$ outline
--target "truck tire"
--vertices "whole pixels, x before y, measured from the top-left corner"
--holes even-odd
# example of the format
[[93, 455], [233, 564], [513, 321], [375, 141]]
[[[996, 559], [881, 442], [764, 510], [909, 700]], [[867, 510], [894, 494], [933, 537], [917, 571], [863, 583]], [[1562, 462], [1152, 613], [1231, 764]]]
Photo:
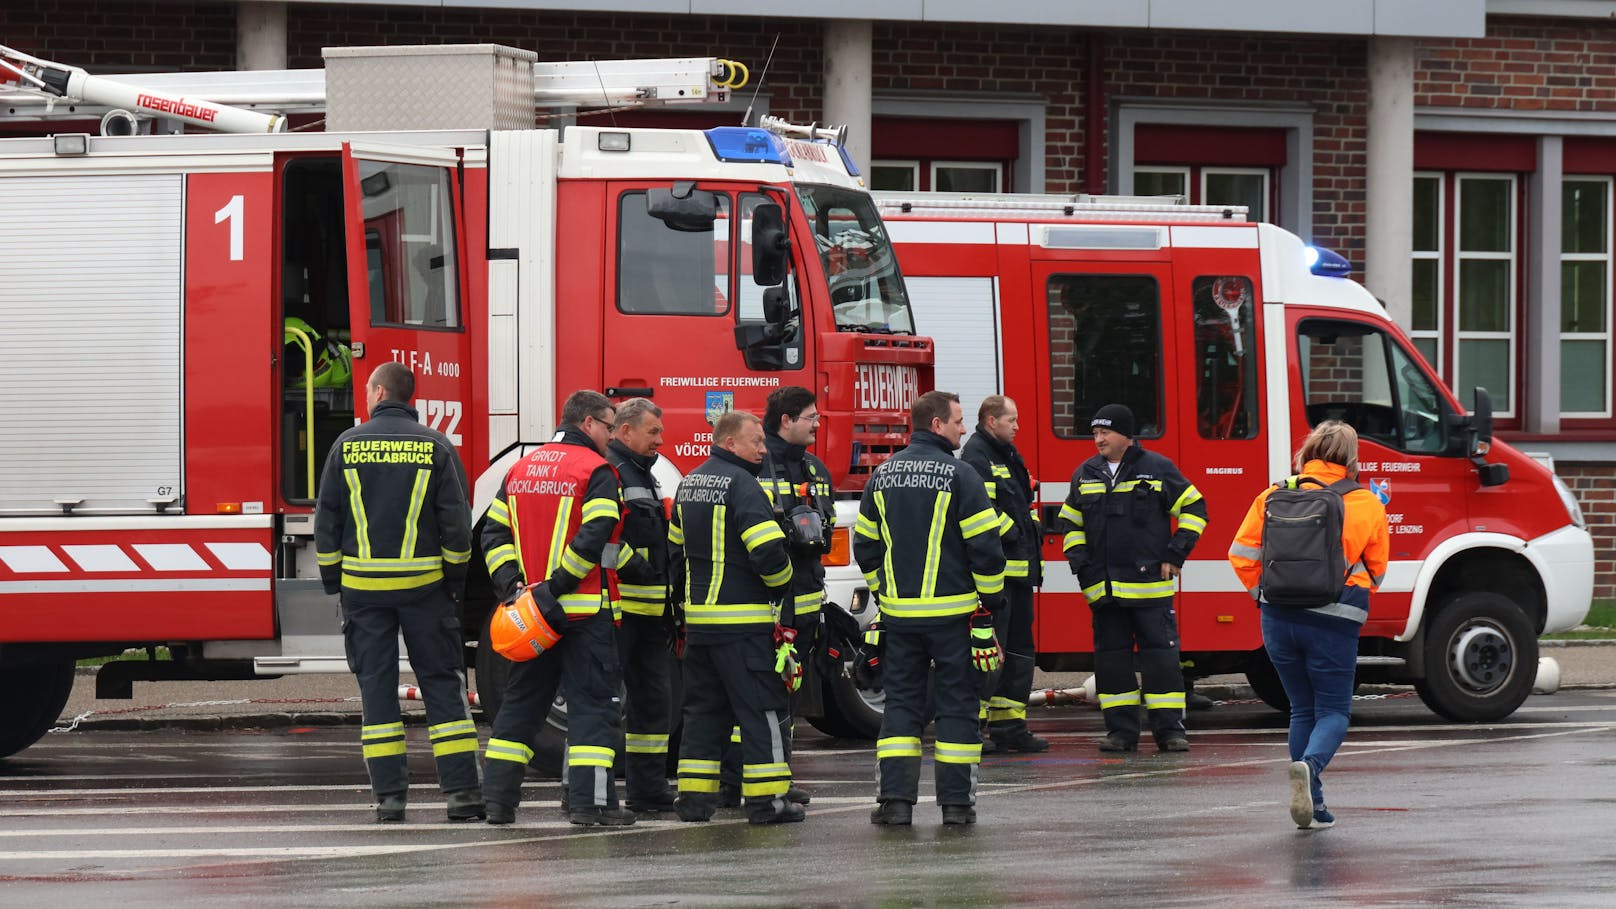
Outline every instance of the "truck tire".
[[[483, 720], [491, 726], [499, 710], [512, 665], [510, 661], [498, 654], [489, 643], [489, 628], [491, 613], [483, 618], [475, 663], [476, 683]], [[559, 778], [566, 742], [566, 708], [564, 694], [558, 691], [555, 703], [534, 744], [534, 756], [529, 765], [529, 773], [551, 778]]]
[[71, 693], [75, 677], [75, 663], [69, 659], [55, 662], [13, 666], [0, 668], [0, 705], [0, 748], [0, 758], [8, 757], [25, 749], [36, 742], [56, 723]]
[[1425, 678], [1415, 681], [1415, 687], [1423, 702], [1439, 715], [1454, 721], [1496, 721], [1511, 715], [1530, 694], [1538, 662], [1538, 643], [1532, 625], [1521, 608], [1504, 595], [1492, 591], [1465, 591], [1445, 599], [1427, 623], [1425, 639]]
[[811, 724], [827, 735], [849, 739], [872, 740], [878, 736], [883, 716], [884, 694], [878, 690], [873, 691], [860, 689], [854, 679], [837, 674], [823, 680], [825, 712], [823, 716], [810, 718]]
[[1274, 709], [1288, 714], [1290, 710], [1290, 702], [1280, 679], [1264, 648], [1251, 653], [1247, 661], [1245, 675], [1254, 693], [1266, 704]]

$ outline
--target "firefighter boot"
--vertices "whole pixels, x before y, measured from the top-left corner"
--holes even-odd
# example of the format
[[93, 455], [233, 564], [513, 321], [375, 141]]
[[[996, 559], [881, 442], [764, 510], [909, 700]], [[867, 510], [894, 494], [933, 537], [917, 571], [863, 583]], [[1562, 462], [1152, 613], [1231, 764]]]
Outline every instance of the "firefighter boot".
[[376, 818], [378, 823], [396, 823], [404, 821], [406, 808], [406, 793], [398, 793], [379, 796], [376, 811]]
[[681, 822], [709, 822], [718, 808], [717, 800], [709, 793], [682, 792], [674, 799], [674, 811]]
[[759, 825], [802, 822], [805, 818], [805, 813], [802, 807], [782, 796], [747, 798], [746, 804], [748, 824]]
[[465, 789], [446, 793], [447, 819], [452, 822], [472, 821], [486, 818], [488, 814], [480, 791], [473, 789]]
[[872, 824], [886, 826], [912, 826], [913, 803], [900, 800], [885, 800], [879, 802], [876, 808], [871, 811], [870, 819]]
[[636, 816], [633, 812], [621, 807], [609, 807], [592, 806], [573, 810], [569, 814], [568, 819], [571, 824], [582, 826], [628, 826], [635, 823]]
[[483, 787], [483, 799], [485, 806], [487, 823], [495, 825], [506, 825], [514, 822], [516, 808], [520, 801], [520, 789], [525, 776], [526, 764], [502, 759], [485, 761]]
[[945, 805], [941, 807], [942, 813], [942, 822], [945, 826], [974, 825], [977, 819], [974, 807], [966, 805]]

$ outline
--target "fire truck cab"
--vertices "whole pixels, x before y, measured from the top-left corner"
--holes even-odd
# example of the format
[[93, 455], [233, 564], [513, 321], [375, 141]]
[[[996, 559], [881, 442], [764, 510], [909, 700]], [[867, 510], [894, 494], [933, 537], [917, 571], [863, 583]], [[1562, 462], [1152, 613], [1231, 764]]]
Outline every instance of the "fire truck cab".
[[[847, 494], [902, 440], [910, 398], [930, 382], [931, 342], [915, 336], [901, 278], [874, 204], [832, 133], [787, 125], [686, 130], [533, 127], [535, 97], [626, 85], [627, 100], [722, 95], [732, 69], [711, 59], [586, 66], [581, 82], [520, 50], [478, 47], [327, 49], [328, 70], [278, 74], [318, 95], [328, 131], [227, 135], [64, 135], [0, 140], [0, 297], [9, 328], [0, 370], [0, 444], [7, 466], [0, 491], [0, 757], [26, 747], [54, 723], [71, 688], [76, 659], [166, 646], [170, 660], [112, 661], [98, 672], [99, 695], [128, 697], [133, 680], [242, 678], [346, 670], [336, 600], [322, 593], [312, 542], [314, 488], [334, 437], [365, 417], [363, 384], [377, 364], [397, 360], [415, 371], [418, 416], [457, 444], [473, 482], [473, 515], [481, 516], [512, 462], [553, 435], [559, 402], [577, 387], [650, 398], [665, 411], [666, 488], [710, 453], [711, 420], [729, 408], [762, 413], [765, 395], [787, 383], [815, 388], [826, 420], [816, 449]], [[469, 647], [477, 642], [492, 604], [485, 577], [473, 576], [460, 624]], [[486, 648], [475, 651], [484, 702], [496, 700], [503, 675]], [[431, 72], [440, 106], [427, 109], [412, 88]], [[200, 109], [157, 97], [151, 110]], [[86, 103], [53, 116], [98, 112]]]
[[[1037, 478], [1047, 532], [1076, 468], [1095, 453], [1088, 422], [1100, 405], [1119, 401], [1134, 410], [1138, 442], [1173, 459], [1209, 502], [1210, 524], [1183, 570], [1178, 607], [1183, 654], [1196, 675], [1244, 671], [1263, 700], [1280, 707], [1286, 699], [1262, 648], [1258, 610], [1224, 558], [1250, 503], [1263, 486], [1293, 474], [1292, 455], [1312, 426], [1325, 419], [1344, 419], [1361, 435], [1360, 481], [1385, 502], [1391, 534], [1391, 564], [1361, 635], [1360, 680], [1411, 682], [1431, 709], [1456, 720], [1493, 720], [1512, 713], [1528, 695], [1537, 671], [1539, 634], [1572, 628], [1587, 614], [1593, 583], [1593, 546], [1574, 497], [1549, 468], [1491, 436], [1490, 398], [1478, 387], [1470, 412], [1460, 405], [1369, 291], [1347, 278], [1348, 263], [1273, 225], [1247, 222], [1241, 209], [1182, 205], [1171, 199], [880, 194], [881, 205], [908, 282], [918, 327], [937, 343], [936, 386], [963, 393], [967, 408], [1000, 389], [1019, 403], [1021, 433], [1015, 440]], [[1047, 670], [1092, 668], [1091, 616], [1053, 534], [1045, 539], [1045, 575], [1035, 630], [1040, 666]]]

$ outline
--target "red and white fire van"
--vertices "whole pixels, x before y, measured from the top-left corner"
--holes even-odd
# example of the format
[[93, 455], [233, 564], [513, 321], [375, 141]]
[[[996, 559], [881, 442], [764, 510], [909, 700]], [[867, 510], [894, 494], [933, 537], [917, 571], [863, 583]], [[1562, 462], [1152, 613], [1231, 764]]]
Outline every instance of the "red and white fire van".
[[[1587, 614], [1593, 583], [1593, 546], [1572, 493], [1549, 469], [1491, 435], [1491, 406], [1483, 390], [1467, 413], [1369, 291], [1346, 277], [1348, 263], [1271, 224], [1248, 223], [1244, 211], [1144, 199], [878, 194], [921, 329], [937, 344], [936, 387], [962, 393], [969, 413], [985, 394], [1003, 391], [1019, 403], [1021, 432], [1016, 441], [1037, 480], [1048, 530], [1075, 468], [1095, 452], [1087, 422], [1100, 405], [1121, 401], [1136, 413], [1140, 443], [1173, 459], [1207, 499], [1211, 522], [1183, 571], [1178, 605], [1183, 653], [1197, 675], [1244, 671], [1265, 701], [1283, 705], [1285, 697], [1262, 650], [1258, 612], [1224, 557], [1253, 496], [1265, 485], [1292, 473], [1292, 454], [1312, 425], [1326, 419], [1345, 419], [1361, 434], [1361, 481], [1386, 503], [1392, 543], [1391, 564], [1362, 633], [1360, 679], [1411, 682], [1432, 710], [1454, 719], [1497, 719], [1513, 712], [1529, 693], [1538, 665], [1538, 635], [1573, 627]], [[1046, 669], [1090, 669], [1092, 645], [1089, 611], [1060, 552], [1060, 537], [1049, 536], [1036, 630], [1040, 666]]]

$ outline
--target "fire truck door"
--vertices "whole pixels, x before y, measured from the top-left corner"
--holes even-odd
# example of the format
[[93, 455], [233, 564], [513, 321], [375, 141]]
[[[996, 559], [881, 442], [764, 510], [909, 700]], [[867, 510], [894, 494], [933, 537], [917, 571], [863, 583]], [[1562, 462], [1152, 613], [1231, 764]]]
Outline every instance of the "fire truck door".
[[[766, 198], [756, 193], [741, 193], [739, 199], [725, 191], [700, 188], [693, 191], [712, 195], [717, 213], [709, 228], [654, 214], [648, 202], [657, 187], [624, 183], [611, 185], [608, 197], [609, 261], [617, 262], [615, 273], [604, 282], [602, 386], [615, 399], [647, 395], [662, 409], [665, 429], [662, 452], [685, 472], [703, 461], [710, 451], [712, 425], [725, 410], [744, 410], [763, 417], [766, 394], [780, 384], [806, 383], [800, 324], [785, 345], [782, 361], [764, 370], [750, 368], [736, 341], [736, 321], [761, 319], [763, 290], [751, 279], [750, 210]], [[786, 276], [785, 285], [789, 294], [796, 295], [794, 277]]]
[[[1108, 259], [1037, 261], [1032, 264], [1032, 326], [1035, 356], [1047, 365], [1045, 380], [1037, 383], [1036, 426], [1023, 416], [1022, 433], [1036, 439], [1039, 478], [1047, 528], [1067, 493], [1074, 471], [1096, 452], [1090, 428], [1092, 415], [1103, 405], [1120, 402], [1134, 411], [1136, 442], [1176, 460], [1179, 456], [1179, 440], [1169, 396], [1176, 394], [1174, 330], [1178, 320], [1172, 300], [1171, 271], [1163, 254], [1120, 252]], [[1041, 599], [1057, 608], [1040, 610], [1035, 634], [1040, 652], [1091, 652], [1093, 634], [1077, 583], [1060, 552], [1060, 535], [1046, 537], [1046, 573]]]
[[458, 447], [463, 447], [470, 433], [470, 343], [466, 330], [466, 291], [462, 220], [455, 154], [432, 149], [370, 146], [345, 143], [343, 153], [346, 231], [356, 417], [363, 419], [364, 389], [370, 373], [389, 359], [410, 367], [416, 378], [414, 406], [422, 423], [443, 432]]

